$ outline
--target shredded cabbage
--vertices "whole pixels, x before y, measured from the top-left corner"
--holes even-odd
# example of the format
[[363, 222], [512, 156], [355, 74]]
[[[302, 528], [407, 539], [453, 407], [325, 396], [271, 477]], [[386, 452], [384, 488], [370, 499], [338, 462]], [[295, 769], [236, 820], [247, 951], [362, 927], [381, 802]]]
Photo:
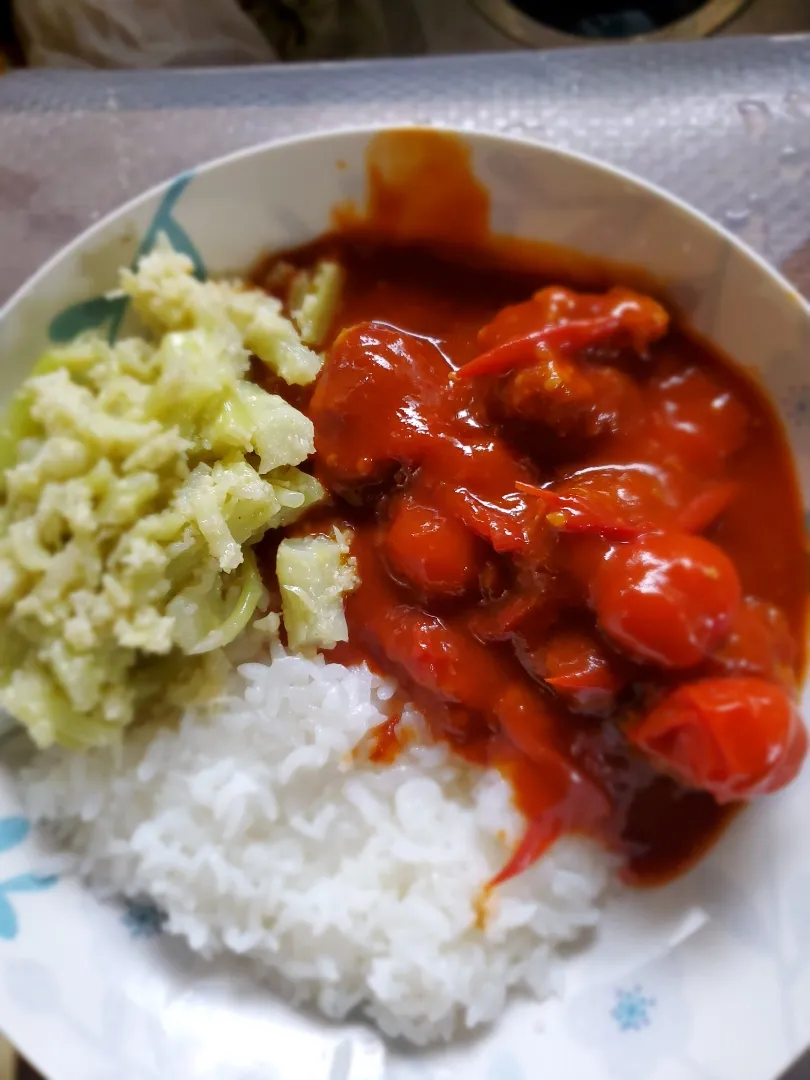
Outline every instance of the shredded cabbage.
[[312, 423], [300, 412], [247, 380], [251, 350], [288, 381], [305, 382], [315, 377], [321, 360], [304, 345], [276, 299], [236, 282], [199, 282], [189, 260], [164, 244], [142, 260], [135, 272], [122, 271], [121, 285], [152, 334], [110, 344], [95, 334], [47, 352], [15, 395], [0, 426], [0, 639], [0, 704], [26, 726], [36, 743], [80, 747], [110, 742], [137, 717], [154, 709], [183, 704], [214, 686], [224, 670], [218, 651], [244, 631], [265, 597], [251, 546], [268, 530], [288, 524], [324, 495], [318, 481], [297, 468], [314, 450]]

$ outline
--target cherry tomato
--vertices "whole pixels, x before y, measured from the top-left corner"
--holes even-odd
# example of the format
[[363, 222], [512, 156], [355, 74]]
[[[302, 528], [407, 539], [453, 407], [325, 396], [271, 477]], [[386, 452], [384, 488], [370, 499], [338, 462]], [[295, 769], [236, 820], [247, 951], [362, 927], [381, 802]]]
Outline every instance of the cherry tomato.
[[794, 665], [797, 651], [788, 620], [780, 609], [763, 601], [748, 597], [743, 602], [728, 637], [711, 658], [711, 665], [717, 674], [728, 675], [748, 675], [759, 676], [792, 689], [795, 685]]
[[495, 713], [503, 730], [513, 744], [524, 754], [537, 764], [546, 762], [550, 754], [556, 756], [556, 724], [553, 712], [540, 695], [518, 684], [513, 684], [506, 687], [495, 707]]
[[615, 704], [616, 696], [627, 683], [627, 674], [621, 670], [619, 659], [594, 637], [582, 632], [571, 631], [558, 634], [545, 646], [543, 660], [545, 682], [564, 698], [573, 710], [598, 714], [608, 712]]
[[532, 474], [504, 441], [488, 432], [482, 435], [480, 424], [468, 415], [471, 393], [449, 383], [450, 368], [441, 351], [428, 340], [381, 323], [365, 322], [343, 331], [332, 345], [313, 392], [308, 414], [315, 425], [318, 468], [322, 480], [335, 491], [350, 491], [355, 502], [363, 487], [384, 482], [395, 472], [398, 464], [421, 470], [432, 479], [427, 504], [462, 523], [498, 551], [524, 550], [538, 520], [535, 506], [516, 492], [516, 481], [530, 482]]
[[793, 703], [783, 688], [757, 678], [732, 677], [702, 680], [684, 685], [669, 694], [644, 718], [628, 732], [630, 741], [651, 758], [656, 765], [688, 785], [708, 791], [720, 802], [745, 799], [775, 791], [790, 782], [798, 772], [807, 751], [807, 733]]
[[592, 587], [592, 599], [602, 630], [629, 655], [641, 661], [649, 661], [666, 668], [683, 668], [698, 664], [728, 635], [741, 602], [741, 587], [736, 569], [727, 555], [715, 545], [700, 537], [668, 532], [649, 534], [632, 543], [615, 547], [597, 571]]
[[[447, 366], [439, 350], [428, 341], [383, 324], [367, 321], [340, 333], [330, 350], [312, 395], [309, 414], [315, 426], [319, 464], [328, 482], [357, 483], [380, 480], [390, 472], [393, 463], [419, 461], [430, 425], [440, 430], [447, 419], [441, 411], [446, 399]], [[405, 398], [413, 402], [409, 411], [401, 409]]]
[[503, 690], [503, 677], [500, 668], [484, 646], [447, 625], [439, 618], [417, 610], [401, 607], [387, 612], [374, 628], [375, 635], [388, 659], [399, 666], [416, 685], [429, 691], [444, 701], [458, 704], [480, 712], [487, 712]]
[[648, 408], [650, 412], [650, 435], [658, 442], [664, 455], [674, 457], [685, 464], [702, 469], [704, 474], [720, 465], [725, 458], [740, 448], [747, 438], [749, 420], [746, 408], [727, 390], [722, 389], [697, 368], [690, 369], [655, 381], [648, 387]]
[[389, 527], [385, 543], [389, 562], [396, 576], [404, 579], [422, 593], [429, 595], [462, 595], [475, 585], [483, 563], [483, 544], [458, 520], [442, 515], [436, 510], [407, 500], [400, 503]]

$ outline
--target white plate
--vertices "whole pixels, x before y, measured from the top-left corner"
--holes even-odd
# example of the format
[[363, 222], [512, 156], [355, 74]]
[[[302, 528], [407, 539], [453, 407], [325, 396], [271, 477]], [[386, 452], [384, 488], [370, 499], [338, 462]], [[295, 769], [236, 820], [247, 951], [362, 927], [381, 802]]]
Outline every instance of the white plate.
[[[290, 1008], [253, 984], [238, 967], [209, 966], [163, 935], [152, 910], [102, 906], [74, 881], [52, 876], [48, 857], [21, 816], [13, 769], [0, 765], [0, 1019], [4, 1031], [52, 1080], [450, 1080], [771, 1080], [810, 1039], [810, 777], [807, 770], [791, 788], [741, 816], [700, 868], [665, 889], [644, 893], [623, 892], [611, 900], [595, 945], [572, 960], [562, 1000], [545, 1005], [517, 1002], [494, 1029], [446, 1050], [415, 1055], [390, 1047], [363, 1025], [334, 1026]], [[792, 288], [759, 258], [704, 217], [658, 189], [590, 160], [537, 144], [459, 132], [471, 149], [474, 169], [491, 193], [493, 231], [557, 244], [643, 268], [659, 279], [695, 328], [741, 363], [756, 370], [782, 413], [798, 462], [805, 506], [810, 504], [810, 310]], [[365, 197], [364, 155], [372, 132], [348, 131], [265, 146], [218, 161], [154, 189], [99, 223], [45, 266], [0, 312], [0, 400], [24, 377], [51, 332], [61, 334], [120, 317], [114, 302], [103, 300], [117, 273], [164, 230], [213, 274], [246, 270], [265, 250], [299, 244], [324, 231], [336, 202]]]

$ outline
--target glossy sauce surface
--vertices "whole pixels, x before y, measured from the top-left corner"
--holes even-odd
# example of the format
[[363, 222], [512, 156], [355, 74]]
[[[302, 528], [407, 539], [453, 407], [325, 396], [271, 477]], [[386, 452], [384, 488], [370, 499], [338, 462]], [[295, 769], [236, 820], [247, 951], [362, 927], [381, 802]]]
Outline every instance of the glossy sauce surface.
[[[497, 767], [508, 777], [528, 824], [524, 841], [501, 877], [520, 871], [563, 831], [585, 832], [625, 855], [627, 881], [656, 884], [683, 871], [712, 843], [738, 804], [689, 787], [657, 767], [653, 738], [643, 753], [626, 735], [639, 716], [664, 717], [656, 738], [663, 744], [671, 694], [686, 683], [707, 700], [719, 678], [762, 680], [793, 693], [803, 664], [806, 568], [801, 515], [792, 462], [780, 425], [765, 397], [748, 378], [676, 325], [667, 331], [656, 304], [620, 293], [581, 296], [566, 286], [602, 293], [617, 280], [615, 270], [487, 239], [486, 202], [452, 144], [441, 143], [448, 185], [420, 186], [430, 203], [413, 208], [373, 169], [369, 218], [358, 222], [346, 211], [339, 233], [285, 257], [304, 267], [330, 256], [344, 264], [347, 284], [324, 371], [308, 406], [316, 428], [315, 470], [331, 492], [329, 505], [295, 527], [301, 533], [336, 523], [352, 527], [361, 585], [345, 602], [351, 640], [333, 653], [343, 663], [365, 662], [399, 679], [404, 700], [416, 701], [435, 735], [472, 761]], [[525, 367], [468, 377], [454, 374], [488, 351], [498, 364], [519, 335], [556, 322], [562, 310], [587, 336], [596, 321], [630, 313], [619, 335], [575, 350], [551, 347]], [[397, 756], [396, 724], [377, 731], [370, 757], [383, 765]], [[649, 604], [643, 576], [660, 579], [656, 559], [672, 576]], [[642, 587], [625, 589], [635, 575]]]

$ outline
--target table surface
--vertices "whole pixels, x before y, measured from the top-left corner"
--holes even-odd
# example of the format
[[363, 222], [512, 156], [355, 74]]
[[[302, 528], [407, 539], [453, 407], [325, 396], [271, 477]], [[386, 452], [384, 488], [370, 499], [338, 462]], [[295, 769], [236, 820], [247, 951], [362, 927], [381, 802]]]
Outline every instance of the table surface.
[[659, 182], [735, 230], [810, 293], [810, 36], [789, 38], [732, 38], [685, 45], [635, 46], [299, 66], [202, 72], [19, 72], [0, 79], [0, 300], [6, 297], [53, 252], [100, 216], [151, 184], [212, 157], [267, 140], [328, 128], [399, 122], [444, 123], [516, 134], [591, 153]]
[[[0, 303], [44, 261], [78, 233], [131, 196], [185, 168], [256, 143], [319, 130], [362, 125], [418, 122], [460, 126], [523, 136], [594, 155], [660, 183], [726, 225], [783, 270], [810, 297], [810, 37], [721, 39], [691, 45], [629, 46], [541, 53], [516, 52], [441, 58], [198, 72], [19, 72], [0, 79]], [[0, 1047], [0, 1080], [5, 1080], [9, 1067]]]

